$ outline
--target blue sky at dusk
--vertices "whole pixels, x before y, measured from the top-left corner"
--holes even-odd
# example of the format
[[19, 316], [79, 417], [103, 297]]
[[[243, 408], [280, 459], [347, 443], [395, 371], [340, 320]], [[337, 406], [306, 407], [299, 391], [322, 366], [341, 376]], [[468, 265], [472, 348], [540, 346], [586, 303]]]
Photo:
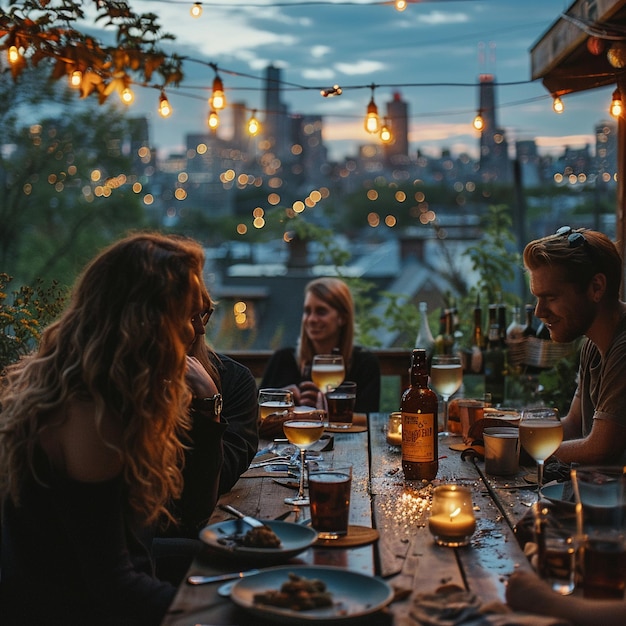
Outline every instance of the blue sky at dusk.
[[[381, 116], [396, 90], [409, 105], [411, 150], [438, 156], [443, 148], [476, 156], [478, 141], [471, 124], [478, 106], [477, 80], [480, 73], [494, 73], [497, 83], [498, 122], [512, 145], [516, 140], [535, 138], [542, 152], [557, 154], [566, 146], [578, 147], [594, 142], [594, 125], [607, 118], [611, 87], [563, 97], [566, 112], [558, 116], [552, 111], [551, 98], [539, 80], [531, 84], [530, 49], [570, 4], [561, 0], [440, 0], [410, 4], [404, 12], [397, 12], [392, 5], [369, 0], [329, 3], [252, 0], [205, 0], [201, 18], [190, 17], [191, 2], [164, 0], [157, 2], [133, 1], [135, 10], [157, 12], [165, 29], [178, 37], [172, 47], [179, 54], [190, 59], [185, 65], [186, 78], [179, 88], [166, 89], [175, 112], [165, 121], [157, 115], [158, 90], [138, 89], [133, 111], [149, 115], [153, 143], [162, 154], [182, 150], [185, 134], [206, 132], [207, 100], [215, 73], [210, 64], [218, 66], [229, 102], [242, 102], [263, 121], [263, 75], [269, 63], [282, 68], [283, 98], [290, 113], [312, 114], [324, 116], [324, 140], [333, 159], [355, 154], [359, 146], [373, 141], [363, 128], [363, 119], [373, 84], [377, 85], [374, 95]], [[229, 113], [223, 110], [218, 135], [228, 140], [232, 132]], [[337, 84], [344, 90], [340, 97], [322, 98], [318, 89]]]

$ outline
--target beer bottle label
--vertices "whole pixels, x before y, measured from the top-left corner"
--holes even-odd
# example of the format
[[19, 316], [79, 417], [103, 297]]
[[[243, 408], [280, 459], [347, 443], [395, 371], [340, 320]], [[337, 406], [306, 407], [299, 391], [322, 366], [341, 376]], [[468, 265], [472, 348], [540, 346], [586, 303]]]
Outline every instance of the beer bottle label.
[[434, 461], [434, 453], [433, 438], [437, 436], [436, 426], [437, 422], [434, 413], [412, 413], [402, 412], [402, 457], [403, 461], [414, 462], [430, 462]]

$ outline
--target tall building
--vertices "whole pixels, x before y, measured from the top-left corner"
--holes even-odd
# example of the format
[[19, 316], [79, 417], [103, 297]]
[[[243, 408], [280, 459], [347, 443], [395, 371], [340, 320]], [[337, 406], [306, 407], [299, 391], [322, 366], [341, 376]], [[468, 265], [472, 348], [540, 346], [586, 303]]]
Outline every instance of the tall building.
[[281, 101], [281, 69], [271, 65], [266, 68], [265, 87], [265, 119], [262, 129], [262, 134], [267, 144], [267, 149], [281, 159], [289, 158], [291, 141], [289, 136], [290, 126], [287, 105]]
[[496, 92], [496, 82], [493, 74], [480, 74], [479, 79], [479, 109], [484, 123], [480, 138], [480, 175], [483, 181], [487, 182], [504, 183], [510, 182], [512, 178], [511, 164], [508, 154], [508, 146], [505, 131], [498, 126], [497, 119]]
[[408, 136], [409, 124], [408, 103], [403, 100], [399, 92], [394, 92], [392, 100], [387, 103], [387, 111], [386, 118], [390, 124], [393, 137], [393, 141], [388, 144], [384, 144], [384, 149], [385, 159], [388, 165], [403, 165], [409, 163], [409, 145]]

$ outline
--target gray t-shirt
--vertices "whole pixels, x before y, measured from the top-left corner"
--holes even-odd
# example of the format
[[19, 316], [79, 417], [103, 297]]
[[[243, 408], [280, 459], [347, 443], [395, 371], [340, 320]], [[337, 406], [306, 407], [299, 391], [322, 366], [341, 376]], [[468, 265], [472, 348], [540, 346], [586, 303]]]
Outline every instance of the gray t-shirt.
[[582, 417], [582, 438], [586, 437], [590, 433], [594, 419], [604, 419], [613, 421], [626, 428], [626, 314], [622, 314], [611, 345], [603, 359], [594, 343], [587, 338], [584, 342], [581, 349], [578, 382], [576, 393], [579, 397]]

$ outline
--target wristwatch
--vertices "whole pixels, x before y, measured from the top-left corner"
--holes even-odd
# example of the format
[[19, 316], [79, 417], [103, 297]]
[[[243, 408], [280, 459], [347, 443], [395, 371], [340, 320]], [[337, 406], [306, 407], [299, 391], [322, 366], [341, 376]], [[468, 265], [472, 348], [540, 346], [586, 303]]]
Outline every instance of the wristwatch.
[[202, 398], [198, 397], [194, 397], [191, 402], [191, 410], [206, 413], [210, 413], [219, 419], [221, 415], [223, 403], [222, 396], [218, 393], [211, 397], [206, 397]]

